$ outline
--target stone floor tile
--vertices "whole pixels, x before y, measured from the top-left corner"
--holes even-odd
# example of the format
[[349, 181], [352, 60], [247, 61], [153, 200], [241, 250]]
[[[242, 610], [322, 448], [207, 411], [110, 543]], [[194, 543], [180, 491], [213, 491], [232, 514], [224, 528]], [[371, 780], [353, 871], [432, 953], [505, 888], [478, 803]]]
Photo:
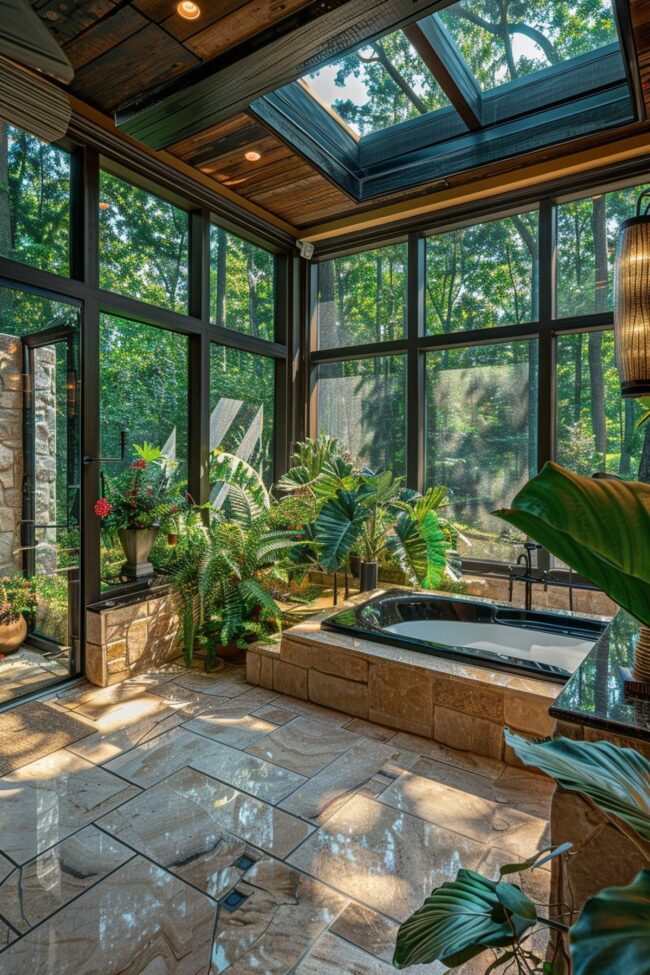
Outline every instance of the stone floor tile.
[[296, 713], [277, 706], [274, 703], [264, 705], [253, 712], [257, 716], [276, 725], [282, 725], [296, 718]]
[[452, 880], [461, 866], [475, 870], [485, 853], [485, 847], [476, 841], [362, 796], [355, 796], [329, 819], [291, 855], [288, 861], [312, 876], [397, 920], [403, 920], [419, 907], [432, 890], [446, 880]]
[[[345, 905], [345, 898], [319, 883], [274, 860], [264, 858], [253, 864], [222, 905], [219, 913], [212, 959], [211, 975], [218, 975], [225, 971], [230, 975], [286, 975], [309, 949]], [[228, 900], [234, 903], [228, 908]]]
[[209, 965], [216, 910], [215, 902], [169, 873], [139, 857], [134, 858], [2, 952], [0, 964], [3, 975], [99, 975], [134, 975], [145, 972], [149, 975], [205, 975]]
[[387, 741], [393, 738], [397, 733], [395, 729], [391, 729], [375, 723], [361, 719], [353, 718], [344, 725], [345, 729], [350, 731], [378, 741]]
[[457, 750], [423, 737], [406, 733], [400, 731], [390, 743], [401, 750], [411, 750], [422, 756], [472, 772], [485, 777], [495, 779], [503, 770], [505, 764], [495, 759], [476, 755], [470, 752]]
[[155, 686], [150, 689], [152, 694], [158, 695], [162, 700], [165, 706], [178, 711], [184, 715], [186, 720], [219, 703], [227, 703], [230, 699], [224, 695], [219, 696], [204, 694], [180, 685], [175, 680]]
[[247, 748], [247, 752], [309, 777], [317, 772], [353, 745], [359, 740], [359, 736], [335, 726], [327, 726], [310, 718], [300, 716], [296, 720], [278, 728], [272, 733]]
[[248, 712], [250, 705], [240, 703], [247, 695], [232, 699], [232, 703], [222, 704], [199, 715], [184, 725], [189, 730], [231, 746], [243, 749], [275, 730], [278, 726]]
[[313, 829], [310, 825], [286, 812], [243, 793], [224, 783], [190, 768], [184, 768], [100, 820], [98, 824], [118, 839], [205, 890], [209, 882], [212, 857], [219, 863], [222, 851], [221, 844], [223, 831], [277, 857], [284, 858], [302, 842]]
[[0, 885], [0, 914], [19, 932], [24, 933], [119, 867], [133, 856], [133, 852], [91, 824], [40, 855], [22, 867], [14, 868]]
[[214, 673], [202, 673], [198, 671], [192, 671], [175, 678], [174, 682], [177, 686], [206, 695], [213, 695], [225, 697], [236, 697], [253, 689], [253, 685], [248, 684], [246, 680], [245, 668], [231, 666]]
[[147, 742], [184, 722], [187, 716], [183, 713], [162, 706], [156, 711], [132, 724], [106, 732], [97, 732], [66, 747], [76, 754], [95, 764], [104, 764], [131, 749]]
[[350, 721], [350, 715], [308, 701], [304, 701], [285, 695], [280, 695], [273, 700], [275, 705], [292, 711], [299, 715], [311, 717], [311, 718], [336, 727], [342, 727]]
[[353, 793], [367, 785], [372, 779], [386, 767], [384, 778], [386, 787], [395, 777], [395, 763], [399, 761], [399, 753], [384, 743], [367, 739], [363, 739], [310, 779], [281, 803], [281, 807], [307, 819], [317, 822], [321, 822], [328, 818], [350, 798]]
[[277, 803], [305, 782], [305, 777], [296, 773], [181, 728], [175, 728], [109, 762], [106, 768], [144, 788], [148, 788], [180, 769], [189, 766], [268, 802]]
[[0, 849], [18, 864], [23, 864], [56, 844], [116, 806], [137, 794], [139, 790], [116, 776], [63, 749], [53, 753], [0, 779]]
[[462, 788], [453, 788], [419, 775], [408, 772], [399, 778], [380, 795], [380, 801], [397, 809], [422, 818], [447, 830], [452, 830], [479, 841], [487, 848], [497, 845], [514, 856], [525, 859], [538, 849], [548, 845], [548, 822], [499, 803], [476, 795]]
[[494, 781], [494, 793], [496, 800], [525, 813], [547, 819], [550, 815], [551, 800], [555, 789], [555, 783], [550, 778], [511, 766], [506, 766], [501, 774]]

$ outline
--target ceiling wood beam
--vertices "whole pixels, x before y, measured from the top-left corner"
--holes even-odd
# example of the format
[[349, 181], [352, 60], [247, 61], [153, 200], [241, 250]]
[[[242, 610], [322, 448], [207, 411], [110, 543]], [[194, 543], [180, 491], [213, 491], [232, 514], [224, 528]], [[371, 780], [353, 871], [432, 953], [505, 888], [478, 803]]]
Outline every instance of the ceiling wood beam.
[[[305, 75], [321, 64], [353, 50], [365, 42], [406, 25], [414, 20], [449, 4], [452, 0], [314, 0], [296, 13], [275, 25], [273, 29], [185, 73], [182, 77], [127, 105], [117, 112], [117, 126], [154, 149], [164, 148], [246, 109], [257, 98]], [[345, 15], [343, 28], [340, 8], [344, 8]]]
[[454, 42], [437, 16], [433, 15], [422, 21], [408, 25], [404, 29], [404, 33], [468, 128], [472, 131], [482, 128], [483, 120], [481, 91], [475, 78]]

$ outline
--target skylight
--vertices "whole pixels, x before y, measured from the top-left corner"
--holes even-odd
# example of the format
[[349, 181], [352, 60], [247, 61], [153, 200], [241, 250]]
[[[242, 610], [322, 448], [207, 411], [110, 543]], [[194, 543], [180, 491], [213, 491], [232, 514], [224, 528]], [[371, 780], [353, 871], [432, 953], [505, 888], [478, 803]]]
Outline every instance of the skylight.
[[418, 54], [400, 30], [362, 47], [336, 62], [322, 67], [302, 80], [312, 94], [344, 124], [360, 137], [449, 105], [448, 100]]
[[611, 0], [580, 0], [571, 4], [560, 0], [520, 0], [463, 0], [439, 12], [438, 16], [456, 44], [482, 90], [486, 91], [527, 76], [534, 72], [616, 43], [618, 39]]

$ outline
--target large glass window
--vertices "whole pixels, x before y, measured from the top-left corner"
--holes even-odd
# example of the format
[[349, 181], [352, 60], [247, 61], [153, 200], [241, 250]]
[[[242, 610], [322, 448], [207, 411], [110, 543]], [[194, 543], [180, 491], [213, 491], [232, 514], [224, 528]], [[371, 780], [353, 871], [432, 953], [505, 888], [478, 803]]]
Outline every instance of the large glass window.
[[[127, 451], [123, 463], [103, 464], [102, 476], [110, 480], [126, 468], [134, 459], [132, 445], [147, 442], [162, 449], [167, 460], [172, 485], [180, 490], [187, 479], [188, 435], [188, 341], [186, 336], [143, 324], [102, 314], [100, 330], [100, 434], [101, 456], [109, 458], [119, 454], [121, 430], [126, 433]], [[104, 583], [119, 583], [124, 556], [117, 539], [103, 531], [102, 544], [102, 579]]]
[[182, 313], [188, 313], [188, 246], [189, 220], [187, 212], [103, 170], [100, 178], [99, 229], [100, 251], [100, 287]]
[[273, 447], [275, 380], [275, 360], [244, 351], [212, 344], [210, 354], [210, 449], [221, 448], [240, 457], [256, 468], [268, 485], [273, 479]]
[[389, 469], [397, 475], [406, 473], [406, 373], [404, 356], [380, 356], [369, 359], [323, 364], [317, 368], [318, 429], [337, 438], [350, 453], [353, 463], [367, 466], [374, 470]]
[[69, 676], [73, 665], [73, 648], [79, 637], [80, 479], [79, 402], [79, 308], [12, 288], [0, 288], [0, 507], [0, 596], [4, 602], [7, 590], [27, 579], [36, 599], [24, 613], [29, 630], [16, 651], [0, 660], [0, 703]]
[[537, 344], [534, 340], [513, 342], [428, 352], [426, 370], [426, 485], [446, 485], [451, 499], [450, 513], [460, 530], [459, 550], [465, 558], [506, 561], [512, 557], [521, 540], [516, 532], [490, 513], [495, 509], [508, 506], [514, 495], [537, 470]]
[[611, 0], [577, 0], [571, 3], [560, 3], [555, 0], [507, 0], [501, 3], [494, 0], [463, 0], [442, 10], [439, 16], [459, 48], [482, 88], [488, 90], [525, 77], [537, 71], [617, 42], [617, 33]]
[[426, 327], [429, 334], [447, 334], [454, 331], [478, 329], [534, 321], [538, 313], [538, 212], [534, 211], [455, 230], [427, 238], [426, 246]]
[[339, 121], [349, 126], [355, 135], [362, 136], [451, 104], [418, 54], [400, 30], [367, 44], [332, 64], [322, 67], [304, 78], [303, 82], [319, 101], [329, 109]]
[[210, 251], [211, 319], [216, 325], [272, 341], [275, 336], [275, 256], [270, 252], [215, 225], [210, 226]]
[[588, 476], [597, 471], [604, 471], [628, 479], [650, 480], [650, 439], [643, 428], [636, 430], [636, 423], [642, 411], [637, 401], [622, 398], [618, 371], [616, 365], [613, 333], [609, 331], [560, 335], [557, 339], [556, 419], [556, 458], [559, 463], [577, 473]]
[[70, 229], [70, 160], [67, 153], [36, 138], [19, 129], [0, 121], [0, 255], [45, 270], [68, 276], [70, 269], [69, 233]]
[[616, 243], [621, 223], [635, 214], [636, 199], [641, 191], [649, 187], [645, 184], [559, 205], [557, 213], [557, 261], [557, 315], [561, 318], [592, 314], [611, 310], [613, 305], [613, 277]]
[[318, 264], [318, 335], [319, 347], [325, 349], [368, 343], [390, 341], [404, 337], [406, 325], [407, 244], [398, 244], [337, 258]]

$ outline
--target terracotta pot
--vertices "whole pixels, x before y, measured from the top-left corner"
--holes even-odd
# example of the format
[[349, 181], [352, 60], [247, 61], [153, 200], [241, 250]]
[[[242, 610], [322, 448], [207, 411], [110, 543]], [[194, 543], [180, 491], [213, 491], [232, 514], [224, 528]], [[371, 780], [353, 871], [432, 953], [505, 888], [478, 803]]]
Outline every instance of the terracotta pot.
[[178, 543], [178, 534], [169, 532], [167, 536], [167, 541], [169, 546], [176, 546]]
[[27, 624], [25, 618], [21, 615], [19, 619], [10, 623], [0, 624], [0, 653], [6, 654], [14, 652], [21, 646], [27, 635]]
[[153, 575], [154, 571], [152, 564], [148, 559], [159, 529], [156, 527], [145, 529], [120, 529], [118, 534], [126, 559], [125, 563], [122, 568], [124, 575], [131, 579], [139, 579]]

